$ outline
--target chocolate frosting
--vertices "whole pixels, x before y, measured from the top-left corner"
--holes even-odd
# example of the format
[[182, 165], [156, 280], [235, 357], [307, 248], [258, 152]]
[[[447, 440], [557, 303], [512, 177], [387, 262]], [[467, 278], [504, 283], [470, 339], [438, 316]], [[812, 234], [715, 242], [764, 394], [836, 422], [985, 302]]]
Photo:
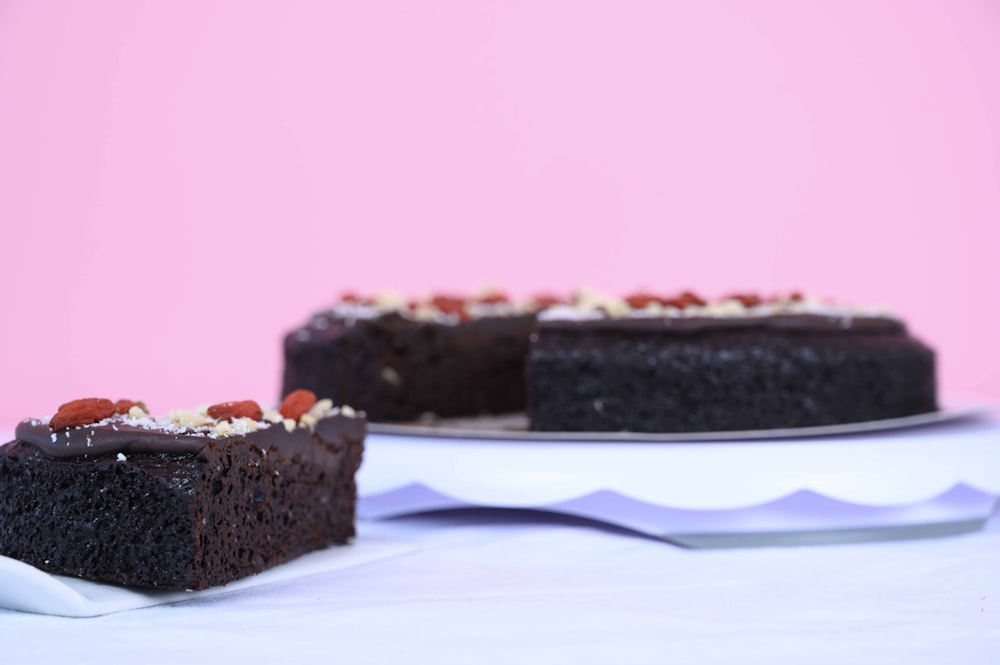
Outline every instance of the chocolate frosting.
[[537, 316], [533, 313], [513, 313], [505, 315], [479, 316], [462, 321], [456, 320], [449, 323], [416, 319], [396, 311], [390, 311], [367, 317], [352, 318], [330, 311], [315, 314], [309, 323], [287, 333], [285, 337], [285, 345], [292, 345], [314, 343], [325, 343], [340, 337], [355, 327], [369, 325], [389, 325], [427, 327], [436, 327], [443, 326], [448, 329], [467, 329], [496, 330], [501, 331], [526, 325], [534, 321]]
[[[616, 331], [692, 333], [712, 330], [755, 329], [827, 333], [906, 334], [906, 326], [901, 320], [888, 316], [857, 315], [845, 312], [844, 314], [811, 313], [778, 313], [762, 315], [720, 316], [603, 316], [595, 318], [540, 318], [537, 322], [540, 330], [611, 330]], [[343, 334], [356, 322], [328, 314], [318, 327], [314, 323], [289, 334], [289, 341], [302, 334], [298, 341], [305, 341], [311, 337], [317, 340], [329, 340]], [[466, 322], [487, 327], [502, 325], [510, 321], [522, 321], [533, 318], [535, 314], [520, 314], [511, 316], [485, 317]], [[402, 321], [403, 317], [393, 311], [376, 318], [382, 321]], [[415, 324], [424, 325], [428, 323], [410, 320]]]
[[288, 457], [298, 454], [307, 459], [320, 457], [328, 453], [331, 446], [338, 447], [347, 439], [364, 436], [367, 421], [360, 417], [351, 417], [338, 414], [322, 418], [312, 427], [297, 427], [290, 432], [280, 423], [272, 424], [244, 434], [215, 437], [192, 429], [173, 432], [166, 429], [150, 429], [115, 420], [105, 424], [74, 427], [55, 431], [40, 420], [25, 420], [16, 426], [15, 439], [34, 446], [50, 457], [67, 459], [81, 457], [139, 453], [199, 454], [209, 445], [241, 440], [253, 443], [264, 449], [275, 447]]
[[748, 328], [825, 333], [905, 334], [906, 327], [900, 320], [888, 317], [864, 316], [838, 316], [814, 314], [775, 314], [766, 316], [670, 317], [613, 317], [586, 319], [544, 319], [539, 321], [540, 330], [611, 330], [618, 331], [691, 333], [704, 331]]

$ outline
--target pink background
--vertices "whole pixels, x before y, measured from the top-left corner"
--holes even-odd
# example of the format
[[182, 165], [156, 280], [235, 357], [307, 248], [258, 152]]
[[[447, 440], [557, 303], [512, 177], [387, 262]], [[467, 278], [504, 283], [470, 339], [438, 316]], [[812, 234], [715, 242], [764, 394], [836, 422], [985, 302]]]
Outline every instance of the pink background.
[[712, 297], [730, 291], [797, 289], [850, 302], [885, 305], [907, 317], [913, 330], [939, 349], [944, 391], [1000, 398], [1000, 5], [991, 1], [932, 1], [444, 2], [0, 1], [0, 218], [4, 256], [0, 269], [0, 373], [5, 384], [0, 423], [52, 412], [60, 402], [83, 396], [145, 398], [156, 412], [226, 399], [277, 398], [281, 333], [344, 290], [475, 290], [491, 283], [518, 295], [584, 285], [611, 293], [692, 288]]

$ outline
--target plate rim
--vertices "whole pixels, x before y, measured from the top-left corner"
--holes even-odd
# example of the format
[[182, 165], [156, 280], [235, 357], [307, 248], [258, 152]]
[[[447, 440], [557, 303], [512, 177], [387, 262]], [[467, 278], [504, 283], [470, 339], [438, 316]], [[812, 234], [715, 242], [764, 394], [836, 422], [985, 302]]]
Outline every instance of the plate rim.
[[[970, 402], [949, 402], [936, 411], [888, 419], [808, 427], [702, 432], [632, 432], [628, 431], [596, 432], [590, 431], [572, 432], [566, 431], [550, 432], [522, 430], [480, 429], [460, 426], [450, 427], [445, 424], [398, 423], [368, 422], [368, 434], [396, 436], [418, 439], [463, 440], [474, 442], [494, 442], [529, 443], [534, 442], [557, 443], [605, 442], [634, 443], [700, 443], [775, 440], [814, 439], [837, 436], [883, 432], [948, 423], [985, 416], [997, 410], [999, 406], [983, 401]], [[516, 412], [495, 417], [516, 417]]]

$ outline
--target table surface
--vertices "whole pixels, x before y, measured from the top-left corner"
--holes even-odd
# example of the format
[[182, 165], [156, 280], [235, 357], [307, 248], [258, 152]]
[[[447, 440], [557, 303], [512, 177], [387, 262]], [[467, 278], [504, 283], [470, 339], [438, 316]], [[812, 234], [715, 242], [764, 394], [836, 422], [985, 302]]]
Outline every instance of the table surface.
[[668, 663], [898, 663], [1000, 664], [1000, 509], [982, 531], [961, 536], [924, 540], [787, 548], [688, 550], [631, 532], [578, 519], [529, 511], [474, 509], [358, 523], [360, 538], [393, 540], [415, 545], [408, 553], [354, 567], [205, 598], [86, 619], [72, 619], [0, 610], [0, 665], [70, 663], [75, 665], [223, 660], [227, 662], [463, 663]]
[[467, 663], [730, 663], [1000, 663], [1000, 514], [982, 532], [942, 539], [814, 547], [700, 551], [681, 549], [656, 540], [570, 518], [519, 511], [470, 510], [359, 524], [361, 537], [409, 541], [418, 546], [410, 553], [352, 568], [208, 598], [85, 619], [69, 619], [0, 610], [0, 661], [6, 664], [175, 662], [224, 657], [226, 662]]

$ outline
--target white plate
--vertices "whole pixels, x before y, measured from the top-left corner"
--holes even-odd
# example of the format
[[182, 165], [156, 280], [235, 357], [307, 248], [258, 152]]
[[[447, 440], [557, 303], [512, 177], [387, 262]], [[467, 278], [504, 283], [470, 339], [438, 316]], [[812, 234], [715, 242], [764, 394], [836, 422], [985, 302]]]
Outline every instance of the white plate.
[[71, 617], [89, 617], [163, 604], [203, 598], [287, 580], [360, 565], [412, 551], [415, 546], [400, 542], [358, 537], [350, 545], [333, 547], [304, 555], [296, 559], [253, 576], [232, 582], [227, 585], [199, 591], [159, 591], [92, 582], [76, 578], [49, 574], [25, 563], [0, 555], [0, 608], [43, 614]]
[[375, 520], [420, 512], [470, 507], [539, 510], [584, 517], [696, 546], [822, 542], [943, 535], [980, 528], [1000, 493], [1000, 418], [974, 417], [992, 409], [987, 405], [942, 411], [920, 424], [817, 435], [773, 436], [755, 433], [753, 439], [721, 438], [709, 444], [704, 439], [674, 440], [663, 446], [641, 434], [592, 439], [562, 432], [551, 438], [510, 438], [451, 432], [386, 433], [378, 425], [369, 436], [359, 480], [359, 516]]
[[944, 423], [986, 414], [996, 407], [987, 404], [955, 403], [935, 412], [896, 418], [835, 425], [793, 428], [715, 432], [650, 433], [640, 432], [537, 432], [528, 430], [528, 419], [524, 413], [516, 413], [493, 416], [436, 419], [417, 422], [393, 423], [369, 423], [369, 431], [378, 434], [420, 437], [443, 437], [473, 440], [502, 440], [532, 442], [545, 441], [574, 441], [677, 442], [761, 440], [811, 437], [838, 436], [860, 433], [877, 432]]

